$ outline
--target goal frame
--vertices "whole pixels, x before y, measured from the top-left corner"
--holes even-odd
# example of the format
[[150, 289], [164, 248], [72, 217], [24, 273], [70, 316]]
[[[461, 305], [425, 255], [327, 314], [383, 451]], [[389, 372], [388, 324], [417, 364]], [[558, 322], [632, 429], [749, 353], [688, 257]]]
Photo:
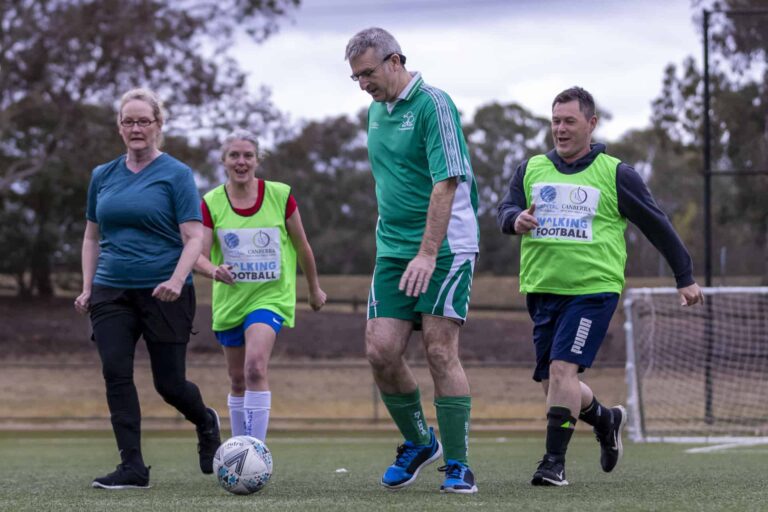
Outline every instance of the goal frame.
[[[634, 327], [632, 321], [632, 304], [639, 298], [657, 294], [676, 294], [678, 290], [672, 287], [648, 287], [644, 288], [631, 288], [626, 290], [623, 304], [625, 313], [626, 361], [625, 369], [626, 373], [628, 420], [628, 434], [630, 439], [635, 442], [646, 443], [663, 442], [672, 443], [694, 443], [707, 444], [714, 443], [745, 444], [750, 445], [768, 443], [768, 436], [731, 436], [721, 435], [661, 436], [647, 435], [642, 398], [642, 389], [638, 372], [635, 345]], [[706, 287], [702, 288], [705, 298], [705, 308], [707, 296], [718, 294], [733, 293], [768, 294], [768, 287]]]

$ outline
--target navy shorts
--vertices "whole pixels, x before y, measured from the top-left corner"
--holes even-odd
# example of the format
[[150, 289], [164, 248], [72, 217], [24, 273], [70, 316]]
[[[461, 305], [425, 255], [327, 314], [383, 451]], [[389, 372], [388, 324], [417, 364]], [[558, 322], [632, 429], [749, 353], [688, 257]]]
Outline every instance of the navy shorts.
[[579, 373], [591, 366], [605, 335], [619, 300], [619, 293], [602, 293], [572, 296], [543, 293], [531, 293], [526, 296], [527, 307], [534, 324], [533, 337], [536, 355], [536, 367], [532, 378], [538, 382], [549, 379], [549, 365], [552, 360], [561, 360], [579, 365]]
[[215, 336], [222, 346], [231, 347], [238, 347], [245, 345], [245, 332], [250, 325], [257, 323], [265, 324], [269, 326], [278, 334], [282, 327], [284, 320], [281, 316], [267, 309], [257, 309], [248, 314], [245, 318], [243, 323], [236, 327], [222, 331], [214, 331]]

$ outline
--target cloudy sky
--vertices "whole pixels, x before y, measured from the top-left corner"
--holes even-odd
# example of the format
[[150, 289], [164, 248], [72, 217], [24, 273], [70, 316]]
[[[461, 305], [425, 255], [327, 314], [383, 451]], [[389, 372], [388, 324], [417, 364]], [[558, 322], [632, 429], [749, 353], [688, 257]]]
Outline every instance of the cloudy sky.
[[642, 128], [648, 124], [651, 100], [660, 93], [663, 68], [669, 63], [680, 64], [688, 54], [701, 61], [701, 42], [691, 17], [693, 13], [688, 0], [305, 0], [291, 22], [283, 22], [280, 32], [261, 45], [239, 44], [233, 53], [250, 75], [254, 88], [260, 84], [270, 86], [274, 103], [295, 121], [355, 113], [369, 104], [371, 98], [349, 79], [349, 64], [343, 59], [347, 40], [362, 27], [382, 26], [399, 40], [410, 71], [422, 71], [425, 81], [448, 92], [467, 120], [471, 118], [477, 108], [493, 101], [519, 103], [539, 115], [548, 116], [551, 99], [564, 88], [578, 84], [593, 93], [599, 106], [610, 112], [614, 118], [599, 125], [598, 138], [613, 139], [631, 128]]

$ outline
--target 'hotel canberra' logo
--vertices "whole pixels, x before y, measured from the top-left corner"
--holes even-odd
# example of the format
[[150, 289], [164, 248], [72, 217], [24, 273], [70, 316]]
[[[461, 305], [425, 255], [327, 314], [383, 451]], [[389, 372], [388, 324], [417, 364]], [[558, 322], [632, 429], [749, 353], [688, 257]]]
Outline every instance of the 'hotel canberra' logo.
[[233, 249], [239, 246], [240, 241], [238, 235], [231, 232], [224, 235], [224, 241], [228, 248]]
[[260, 230], [253, 236], [253, 244], [258, 247], [263, 248], [269, 245], [271, 240], [269, 235], [265, 231]]
[[577, 187], [570, 192], [570, 200], [572, 204], [583, 204], [588, 199], [588, 195], [586, 190], [580, 187]]
[[555, 187], [551, 186], [543, 186], [540, 191], [540, 196], [543, 201], [547, 203], [553, 203], [557, 196], [557, 192]]

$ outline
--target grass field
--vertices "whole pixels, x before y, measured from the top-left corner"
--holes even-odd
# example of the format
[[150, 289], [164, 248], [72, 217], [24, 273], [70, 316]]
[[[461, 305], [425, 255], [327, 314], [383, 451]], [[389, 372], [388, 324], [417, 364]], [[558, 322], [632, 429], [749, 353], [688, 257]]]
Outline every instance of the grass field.
[[146, 432], [143, 445], [147, 463], [151, 465], [151, 490], [100, 491], [89, 487], [91, 478], [112, 470], [117, 460], [111, 432], [28, 433], [0, 432], [0, 511], [84, 511], [101, 510], [203, 511], [226, 510], [289, 511], [293, 510], [352, 511], [406, 510], [413, 511], [488, 510], [552, 511], [559, 510], [589, 511], [755, 511], [767, 509], [763, 474], [768, 447], [748, 447], [701, 454], [686, 454], [687, 445], [637, 445], [625, 442], [625, 458], [612, 474], [601, 473], [598, 462], [599, 449], [594, 439], [583, 433], [573, 437], [566, 472], [571, 485], [563, 488], [536, 488], [528, 484], [542, 450], [542, 436], [473, 436], [471, 443], [471, 460], [481, 492], [473, 496], [442, 495], [437, 491], [441, 481], [436, 464], [425, 469], [411, 489], [389, 493], [377, 484], [383, 467], [391, 462], [397, 440], [392, 434], [354, 434], [326, 436], [315, 434], [276, 434], [268, 440], [275, 459], [274, 480], [260, 493], [249, 496], [232, 496], [220, 488], [213, 477], [198, 473], [193, 432]]

